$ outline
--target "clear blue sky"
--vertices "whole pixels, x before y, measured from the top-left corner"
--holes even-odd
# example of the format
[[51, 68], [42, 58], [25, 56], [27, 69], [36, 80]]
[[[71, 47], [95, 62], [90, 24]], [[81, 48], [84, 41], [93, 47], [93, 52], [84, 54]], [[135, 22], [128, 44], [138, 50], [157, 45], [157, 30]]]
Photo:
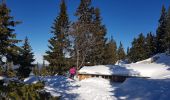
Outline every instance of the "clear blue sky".
[[[107, 31], [107, 37], [113, 36], [117, 43], [118, 45], [121, 40], [126, 50], [127, 46], [131, 46], [131, 43], [134, 37], [139, 36], [137, 35], [141, 32], [145, 34], [149, 32], [155, 32], [156, 29], [158, 24], [158, 20], [160, 16], [160, 13], [163, 3], [167, 9], [170, 4], [170, 0], [92, 0], [92, 5], [96, 7], [99, 7], [101, 11], [101, 15], [103, 20], [103, 24], [106, 25]], [[49, 39], [51, 35], [49, 34], [51, 29], [52, 24], [55, 18], [58, 14], [59, 12], [59, 8], [60, 0], [6, 0], [8, 7], [12, 10], [11, 15], [15, 17], [15, 20], [19, 20], [23, 22], [23, 23], [19, 25], [15, 28], [16, 30], [18, 40], [19, 39], [24, 39], [26, 35], [27, 37], [28, 35], [34, 54], [35, 52], [35, 58], [36, 58], [38, 62], [42, 63], [42, 56], [48, 48], [48, 39]], [[75, 11], [78, 6], [80, 2], [80, 0], [66, 0], [68, 13], [69, 15], [70, 20], [74, 21], [76, 18], [74, 15]]]

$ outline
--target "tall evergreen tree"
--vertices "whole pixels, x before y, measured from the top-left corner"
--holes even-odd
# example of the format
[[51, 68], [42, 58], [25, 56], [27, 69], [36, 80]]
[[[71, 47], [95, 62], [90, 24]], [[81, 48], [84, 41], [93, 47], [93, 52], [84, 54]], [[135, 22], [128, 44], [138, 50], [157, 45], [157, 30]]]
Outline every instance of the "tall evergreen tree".
[[32, 69], [32, 67], [33, 67], [35, 66], [31, 63], [33, 63], [35, 59], [34, 60], [34, 55], [32, 51], [32, 49], [30, 45], [27, 36], [24, 41], [23, 47], [22, 45], [20, 52], [19, 61], [20, 66], [18, 70], [18, 75], [20, 78], [24, 78], [28, 77]]
[[155, 53], [156, 55], [156, 46], [155, 37], [151, 32], [147, 34], [145, 41], [145, 46], [147, 55], [147, 59], [148, 58], [154, 55]]
[[93, 30], [95, 27], [93, 23], [93, 10], [94, 10], [92, 6], [91, 8], [91, 0], [81, 0], [80, 4], [76, 11], [76, 14], [75, 14], [78, 18], [78, 19], [74, 24], [73, 22], [72, 28], [73, 30], [72, 35], [74, 39], [73, 43], [74, 45], [74, 50], [72, 55], [76, 62], [77, 69], [78, 69], [87, 62], [89, 62], [89, 58], [93, 47], [94, 47], [95, 40], [93, 36]]
[[126, 58], [129, 60], [130, 53], [130, 49], [131, 48], [127, 47], [127, 53]]
[[156, 40], [157, 46], [156, 50], [157, 48], [157, 53], [161, 53], [165, 52], [167, 48], [166, 47], [166, 43], [165, 38], [166, 34], [165, 36], [166, 32], [167, 20], [166, 22], [167, 13], [165, 8], [163, 4], [162, 9], [161, 15], [159, 21], [159, 25], [156, 32]]
[[124, 60], [126, 56], [126, 54], [124, 50], [123, 43], [122, 45], [121, 41], [117, 52], [118, 56], [118, 60]]
[[104, 64], [115, 64], [117, 60], [117, 45], [114, 39], [113, 38], [112, 36], [111, 39], [105, 46], [105, 52], [104, 57], [105, 61], [104, 59]]
[[103, 64], [105, 59], [104, 58], [104, 51], [106, 39], [105, 37], [106, 33], [106, 29], [104, 25], [103, 26], [101, 22], [102, 20], [100, 15], [100, 11], [99, 8], [96, 8], [94, 11], [94, 17], [93, 22], [94, 26], [93, 33], [93, 39], [95, 40], [94, 43], [94, 49], [93, 47], [90, 55], [91, 59], [90, 62], [93, 62], [94, 65], [99, 64]]
[[[18, 57], [18, 52], [17, 54], [18, 48], [16, 45], [17, 42], [18, 44], [19, 40], [16, 39], [16, 34], [14, 33], [15, 31], [13, 28], [18, 24], [20, 23], [18, 21], [14, 21], [14, 19], [10, 14], [11, 11], [7, 7], [5, 2], [1, 2], [3, 3], [0, 3], [0, 57], [3, 56], [6, 56], [7, 60], [7, 64], [8, 62], [12, 62], [16, 63], [17, 62], [16, 58]], [[1, 59], [2, 58], [0, 58], [0, 62], [2, 62]], [[6, 69], [8, 69], [7, 67]]]
[[143, 60], [147, 58], [147, 55], [145, 47], [145, 38], [143, 34], [142, 33], [140, 34], [139, 35], [137, 39], [135, 38], [132, 43], [132, 46], [130, 50], [130, 54], [129, 52], [130, 56], [129, 54], [130, 61], [135, 62]]
[[51, 74], [57, 74], [55, 73], [62, 75], [60, 74], [64, 74], [64, 71], [65, 73], [67, 68], [66, 63], [66, 55], [69, 45], [68, 35], [69, 25], [70, 22], [69, 21], [68, 15], [66, 9], [66, 5], [64, 0], [62, 0], [61, 4], [60, 5], [60, 12], [59, 14], [54, 21], [54, 23], [52, 27], [52, 32], [50, 32], [54, 35], [52, 36], [54, 37], [50, 38], [49, 42], [50, 44], [49, 48], [50, 50], [45, 53], [48, 54], [44, 56], [44, 59], [48, 61], [49, 63]]
[[169, 6], [167, 17], [167, 21], [166, 34], [166, 39], [165, 37], [166, 41], [166, 46], [168, 50], [168, 51], [170, 55], [170, 8]]

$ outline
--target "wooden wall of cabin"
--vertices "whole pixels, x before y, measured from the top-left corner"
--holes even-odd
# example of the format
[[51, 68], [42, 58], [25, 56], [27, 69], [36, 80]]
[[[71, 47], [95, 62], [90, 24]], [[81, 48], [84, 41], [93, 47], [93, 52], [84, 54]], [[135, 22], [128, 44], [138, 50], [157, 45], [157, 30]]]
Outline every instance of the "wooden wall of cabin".
[[106, 79], [108, 79], [113, 82], [124, 82], [125, 81], [127, 77], [125, 76], [119, 76], [113, 75], [115, 76], [105, 75], [94, 75], [82, 74], [78, 74], [79, 81], [89, 78], [94, 77], [100, 77]]

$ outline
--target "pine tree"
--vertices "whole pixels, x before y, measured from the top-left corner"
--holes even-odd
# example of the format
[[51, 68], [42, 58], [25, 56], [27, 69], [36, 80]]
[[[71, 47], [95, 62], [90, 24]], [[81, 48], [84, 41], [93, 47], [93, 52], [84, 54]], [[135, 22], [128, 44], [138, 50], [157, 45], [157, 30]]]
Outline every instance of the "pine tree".
[[105, 58], [104, 63], [105, 64], [115, 64], [117, 60], [117, 46], [115, 41], [112, 36], [111, 39], [105, 46], [104, 60]]
[[147, 55], [147, 59], [148, 58], [154, 55], [155, 53], [156, 55], [156, 48], [155, 37], [154, 36], [151, 32], [147, 34], [145, 41], [145, 46]]
[[64, 71], [65, 73], [67, 69], [66, 69], [67, 67], [65, 63], [66, 59], [66, 55], [69, 45], [68, 35], [69, 25], [70, 22], [69, 21], [68, 15], [66, 11], [66, 5], [64, 0], [62, 0], [61, 4], [60, 5], [60, 12], [58, 16], [56, 18], [52, 27], [52, 32], [50, 32], [54, 35], [52, 36], [54, 37], [50, 38], [49, 42], [50, 44], [49, 48], [50, 50], [46, 52], [47, 55], [43, 56], [45, 57], [43, 58], [49, 62], [50, 69], [52, 74], [60, 74], [58, 75], [64, 74]]
[[127, 54], [129, 54], [130, 50], [129, 46], [128, 48], [127, 46]]
[[167, 21], [166, 34], [166, 39], [165, 37], [166, 41], [165, 39], [166, 43], [166, 46], [168, 50], [168, 51], [170, 55], [170, 8], [169, 6], [167, 17]]
[[126, 57], [129, 62], [130, 57], [129, 59], [130, 53], [130, 49], [131, 48], [127, 47], [127, 53]]
[[147, 53], [145, 47], [145, 38], [143, 34], [142, 33], [140, 34], [139, 35], [137, 39], [135, 37], [132, 43], [132, 47], [131, 47], [129, 55], [130, 61], [135, 62], [143, 60], [147, 58]]
[[79, 6], [76, 11], [76, 17], [78, 17], [78, 20], [74, 23], [73, 23], [72, 27], [73, 29], [72, 36], [74, 39], [73, 43], [74, 45], [74, 49], [72, 55], [72, 57], [76, 63], [77, 69], [79, 69], [81, 65], [82, 66], [87, 62], [89, 62], [90, 58], [89, 59], [92, 49], [94, 48], [95, 40], [93, 35], [93, 31], [95, 28], [94, 24], [93, 23], [93, 10], [94, 10], [92, 6], [91, 8], [91, 0], [81, 0], [81, 2]]
[[94, 18], [93, 23], [95, 28], [93, 30], [93, 39], [95, 39], [94, 48], [93, 47], [90, 55], [91, 59], [90, 62], [93, 62], [94, 66], [95, 65], [103, 64], [105, 59], [104, 58], [104, 51], [106, 39], [105, 37], [106, 33], [106, 29], [104, 25], [103, 26], [101, 22], [102, 20], [100, 15], [100, 11], [99, 8], [96, 8], [94, 11]]
[[166, 19], [167, 15], [166, 10], [163, 4], [162, 9], [161, 16], [159, 20], [159, 25], [156, 32], [156, 40], [157, 46], [156, 50], [157, 48], [157, 53], [161, 53], [165, 52], [167, 48], [166, 47], [165, 35], [166, 33], [166, 25], [167, 27]]
[[[10, 17], [10, 12], [12, 12], [8, 9], [10, 8], [7, 8], [6, 3], [3, 1], [4, 2], [0, 3], [0, 56], [6, 56], [7, 60], [7, 63], [11, 63], [12, 62], [16, 63], [17, 62], [16, 58], [18, 57], [18, 52], [17, 54], [18, 48], [16, 45], [16, 43], [20, 42], [20, 41], [16, 39], [16, 34], [14, 33], [15, 31], [13, 28], [18, 24], [20, 23], [18, 21], [14, 21], [14, 19], [11, 15]], [[0, 63], [2, 62], [1, 60]], [[6, 69], [8, 69], [7, 67]]]
[[32, 69], [32, 67], [33, 67], [35, 66], [31, 63], [33, 63], [35, 59], [34, 60], [34, 55], [32, 51], [32, 49], [30, 45], [27, 36], [24, 41], [23, 47], [22, 45], [20, 52], [19, 61], [20, 66], [18, 70], [18, 75], [20, 78], [24, 78], [28, 77]]
[[123, 45], [120, 41], [120, 44], [117, 52], [118, 56], [118, 60], [125, 60], [126, 55], [124, 49]]

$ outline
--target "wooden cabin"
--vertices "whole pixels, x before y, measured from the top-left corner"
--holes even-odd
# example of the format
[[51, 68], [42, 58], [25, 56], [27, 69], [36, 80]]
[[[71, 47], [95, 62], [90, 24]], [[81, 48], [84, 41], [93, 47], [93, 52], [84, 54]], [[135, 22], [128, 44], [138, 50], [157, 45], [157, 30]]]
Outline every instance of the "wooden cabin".
[[97, 77], [101, 78], [108, 79], [111, 81], [116, 82], [124, 82], [126, 80], [127, 76], [115, 75], [109, 75], [95, 74], [84, 74], [80, 73], [79, 72], [78, 77], [80, 81], [88, 78]]

